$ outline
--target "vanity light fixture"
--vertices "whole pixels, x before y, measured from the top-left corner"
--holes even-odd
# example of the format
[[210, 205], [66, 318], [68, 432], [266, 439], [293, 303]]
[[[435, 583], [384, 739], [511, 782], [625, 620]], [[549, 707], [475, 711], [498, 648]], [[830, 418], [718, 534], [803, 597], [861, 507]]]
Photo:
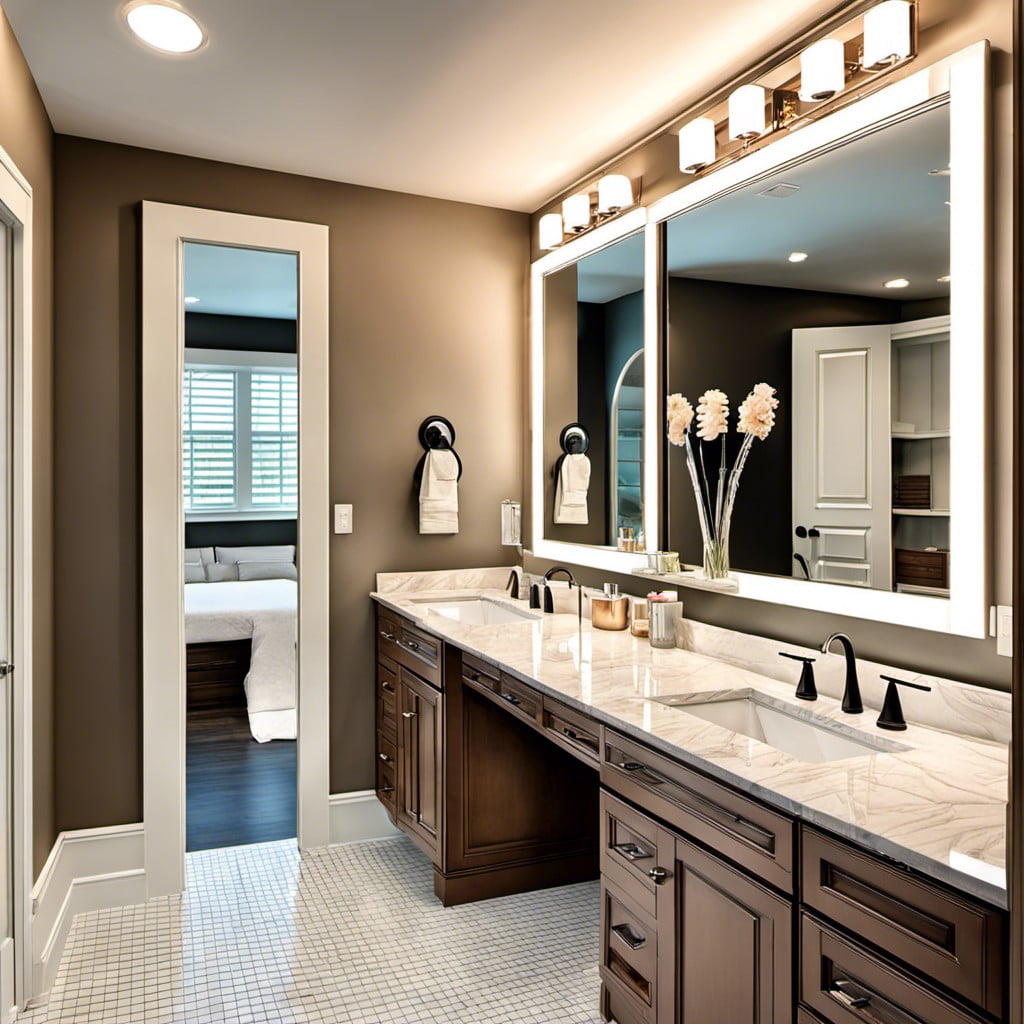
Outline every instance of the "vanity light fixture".
[[560, 213], [548, 213], [541, 217], [538, 224], [538, 245], [541, 250], [553, 250], [562, 244], [564, 235], [562, 217]]
[[864, 16], [863, 49], [861, 64], [864, 69], [870, 71], [881, 70], [897, 64], [911, 56], [913, 52], [912, 37], [912, 6], [909, 0], [883, 0], [883, 2], [867, 11]]
[[699, 117], [685, 125], [679, 132], [679, 167], [684, 173], [693, 174], [716, 161], [716, 122], [710, 117]]
[[589, 193], [581, 192], [570, 196], [562, 202], [562, 218], [564, 230], [570, 233], [579, 233], [589, 227], [591, 218], [591, 202]]
[[767, 129], [766, 111], [767, 91], [764, 87], [754, 84], [746, 84], [738, 88], [730, 94], [728, 101], [729, 135], [730, 140], [751, 141], [763, 135]]
[[808, 254], [804, 252], [794, 251], [789, 254], [788, 258], [788, 262], [793, 263], [802, 263], [808, 259]]
[[900, 289], [908, 287], [910, 283], [908, 279], [902, 278], [894, 278], [884, 282], [884, 287], [890, 289]]
[[160, 0], [142, 0], [142, 2], [130, 3], [123, 11], [127, 25], [135, 36], [148, 46], [165, 54], [180, 55], [191, 53], [201, 48], [206, 41], [206, 33], [197, 20], [176, 4]]
[[800, 55], [800, 86], [799, 97], [803, 102], [816, 103], [830, 99], [844, 89], [846, 78], [846, 66], [844, 46], [840, 39], [828, 38], [819, 41], [806, 48]]
[[622, 210], [631, 207], [634, 201], [632, 183], [628, 176], [621, 174], [610, 174], [601, 178], [598, 182], [598, 213], [604, 215], [617, 213]]

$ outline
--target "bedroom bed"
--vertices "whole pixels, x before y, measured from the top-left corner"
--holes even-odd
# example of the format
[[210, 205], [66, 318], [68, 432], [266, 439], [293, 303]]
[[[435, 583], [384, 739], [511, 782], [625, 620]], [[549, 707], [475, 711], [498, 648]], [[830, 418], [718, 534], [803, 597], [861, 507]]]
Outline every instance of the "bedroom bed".
[[[221, 582], [186, 582], [184, 589], [185, 630], [190, 678], [196, 668], [200, 674], [210, 663], [210, 650], [230, 652], [230, 657], [222, 663], [230, 670], [233, 657], [235, 678], [244, 671], [244, 691], [251, 734], [259, 742], [296, 738], [296, 663], [297, 583], [295, 578], [228, 579]], [[237, 660], [246, 640], [252, 644], [247, 668]], [[193, 687], [190, 679], [190, 702]]]

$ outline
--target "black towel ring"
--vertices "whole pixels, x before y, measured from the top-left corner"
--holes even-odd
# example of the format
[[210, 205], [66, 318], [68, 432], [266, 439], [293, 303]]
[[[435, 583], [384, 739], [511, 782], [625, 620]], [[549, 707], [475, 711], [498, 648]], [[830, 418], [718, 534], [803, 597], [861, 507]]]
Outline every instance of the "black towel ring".
[[[434, 450], [451, 450], [458, 465], [458, 480], [462, 479], [463, 467], [461, 459], [453, 447], [456, 436], [454, 425], [445, 417], [438, 415], [432, 415], [423, 420], [418, 431], [418, 435], [421, 446], [427, 451]], [[413, 478], [418, 485], [421, 481], [426, 458], [425, 453], [418, 462]]]
[[560, 446], [564, 454], [585, 454], [590, 448], [590, 436], [585, 426], [577, 421], [563, 427], [559, 440]]

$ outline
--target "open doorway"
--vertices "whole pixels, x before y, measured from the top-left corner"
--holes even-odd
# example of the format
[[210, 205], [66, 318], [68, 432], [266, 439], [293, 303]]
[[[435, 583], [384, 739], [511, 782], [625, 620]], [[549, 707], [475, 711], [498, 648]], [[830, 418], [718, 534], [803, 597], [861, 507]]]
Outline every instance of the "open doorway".
[[182, 387], [182, 484], [186, 666], [186, 852], [296, 837], [296, 700], [298, 455], [297, 254], [186, 241], [183, 247], [184, 361]]

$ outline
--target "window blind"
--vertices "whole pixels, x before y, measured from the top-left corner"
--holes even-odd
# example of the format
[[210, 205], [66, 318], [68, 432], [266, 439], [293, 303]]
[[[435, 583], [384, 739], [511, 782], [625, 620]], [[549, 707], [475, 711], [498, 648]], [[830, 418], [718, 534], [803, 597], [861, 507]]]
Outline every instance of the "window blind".
[[251, 375], [251, 457], [252, 503], [254, 507], [295, 507], [297, 503], [297, 377], [293, 374], [287, 375], [254, 371]]
[[236, 504], [235, 407], [236, 403], [236, 381], [234, 373], [190, 368], [184, 373], [183, 415], [183, 496], [186, 510], [207, 510], [230, 509]]

